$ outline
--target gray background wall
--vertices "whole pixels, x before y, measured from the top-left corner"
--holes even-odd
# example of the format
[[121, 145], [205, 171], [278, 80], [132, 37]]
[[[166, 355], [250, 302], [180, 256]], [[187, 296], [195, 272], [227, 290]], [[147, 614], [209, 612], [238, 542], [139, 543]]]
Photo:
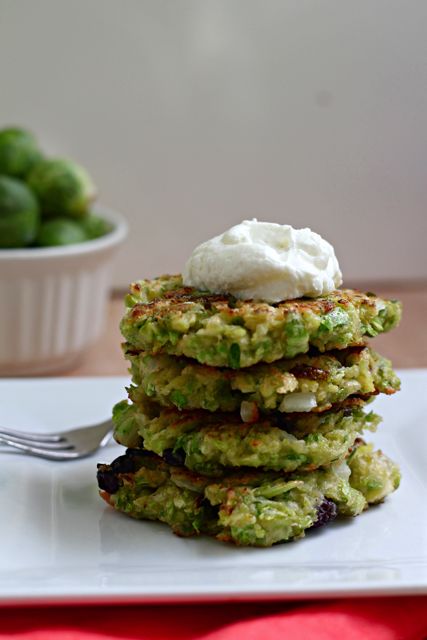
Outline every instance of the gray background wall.
[[52, 153], [74, 156], [89, 168], [99, 186], [101, 201], [123, 212], [129, 218], [132, 233], [116, 267], [115, 285], [125, 285], [130, 279], [180, 270], [194, 245], [247, 216], [314, 228], [335, 245], [346, 280], [427, 278], [427, 1], [361, 0], [352, 3], [335, 0], [0, 0], [0, 126], [18, 122], [35, 130]]

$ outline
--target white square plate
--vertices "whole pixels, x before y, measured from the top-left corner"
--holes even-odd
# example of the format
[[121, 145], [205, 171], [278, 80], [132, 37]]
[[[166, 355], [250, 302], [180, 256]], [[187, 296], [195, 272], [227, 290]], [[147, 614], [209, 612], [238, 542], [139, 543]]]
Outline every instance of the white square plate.
[[[92, 458], [80, 461], [56, 463], [12, 453], [0, 452], [0, 549], [0, 603], [165, 601], [329, 597], [351, 595], [427, 593], [427, 370], [401, 371], [402, 391], [394, 396], [375, 399], [374, 407], [385, 419], [372, 440], [401, 465], [403, 476], [401, 488], [384, 503], [353, 520], [342, 521], [309, 533], [304, 539], [266, 549], [237, 548], [206, 538], [181, 539], [173, 535], [166, 525], [131, 520], [107, 507], [98, 496], [95, 477], [97, 461], [109, 462], [124, 450], [113, 443]], [[116, 401], [123, 398], [126, 378], [111, 378], [0, 380], [0, 426], [38, 431], [64, 429], [105, 419]]]

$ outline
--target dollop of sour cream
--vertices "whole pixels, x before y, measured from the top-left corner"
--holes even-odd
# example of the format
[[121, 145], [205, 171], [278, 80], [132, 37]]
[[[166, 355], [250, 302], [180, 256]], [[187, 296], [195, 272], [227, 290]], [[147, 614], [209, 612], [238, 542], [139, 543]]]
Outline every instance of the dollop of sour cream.
[[307, 228], [295, 229], [291, 226], [253, 220], [246, 220], [223, 233], [199, 245], [193, 252], [186, 264], [183, 273], [184, 285], [215, 293], [230, 294], [239, 299], [252, 299], [272, 303], [304, 296], [315, 297], [329, 293], [342, 284], [342, 276], [333, 247], [318, 234]]

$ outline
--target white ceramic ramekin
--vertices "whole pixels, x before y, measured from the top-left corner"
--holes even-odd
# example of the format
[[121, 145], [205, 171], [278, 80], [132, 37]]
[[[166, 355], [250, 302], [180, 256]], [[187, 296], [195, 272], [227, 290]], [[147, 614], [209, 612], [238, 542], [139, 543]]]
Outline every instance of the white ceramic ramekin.
[[88, 347], [96, 341], [102, 331], [111, 281], [110, 276], [113, 256], [127, 234], [127, 226], [122, 216], [107, 209], [97, 207], [96, 212], [111, 222], [115, 227], [110, 233], [98, 239], [68, 246], [39, 248], [0, 250], [0, 376], [33, 375], [54, 373], [73, 367], [80, 359]]

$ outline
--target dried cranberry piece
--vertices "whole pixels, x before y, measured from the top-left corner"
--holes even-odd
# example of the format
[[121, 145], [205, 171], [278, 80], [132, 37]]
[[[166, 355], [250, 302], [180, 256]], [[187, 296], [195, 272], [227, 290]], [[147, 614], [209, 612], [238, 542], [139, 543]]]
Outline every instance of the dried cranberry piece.
[[132, 473], [135, 469], [135, 459], [131, 456], [126, 454], [116, 458], [111, 464], [111, 468], [113, 472], [117, 474], [126, 473]]
[[331, 500], [324, 498], [323, 502], [319, 506], [317, 512], [317, 518], [311, 528], [318, 528], [323, 526], [337, 517], [338, 513], [337, 507], [335, 503]]
[[185, 451], [181, 448], [174, 450], [172, 448], [168, 448], [163, 451], [163, 458], [166, 462], [172, 466], [184, 466], [185, 460]]
[[110, 466], [106, 465], [98, 465], [97, 477], [98, 485], [100, 489], [105, 491], [110, 494], [116, 493], [119, 489], [121, 485], [121, 481], [120, 480]]

